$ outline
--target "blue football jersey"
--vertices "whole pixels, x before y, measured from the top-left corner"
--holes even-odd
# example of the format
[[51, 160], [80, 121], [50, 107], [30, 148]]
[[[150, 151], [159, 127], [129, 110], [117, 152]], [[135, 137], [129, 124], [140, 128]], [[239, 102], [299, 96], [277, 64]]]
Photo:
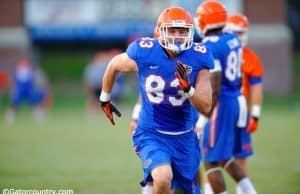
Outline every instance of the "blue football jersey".
[[20, 88], [25, 90], [29, 90], [33, 87], [34, 77], [34, 71], [32, 67], [17, 67], [14, 72], [14, 83], [16, 88]]
[[242, 52], [241, 43], [237, 35], [232, 32], [226, 32], [219, 34], [206, 37], [201, 41], [210, 49], [212, 53], [215, 61], [215, 64], [219, 64], [221, 68], [222, 72], [221, 95], [227, 95], [238, 96], [240, 95], [241, 77], [241, 68]]
[[175, 58], [169, 58], [165, 51], [158, 41], [152, 38], [141, 38], [130, 44], [126, 51], [129, 57], [137, 62], [138, 70], [138, 85], [142, 99], [142, 107], [138, 121], [138, 127], [146, 129], [155, 130], [174, 133], [189, 130], [193, 128], [194, 122], [192, 106], [187, 97], [180, 88], [178, 80], [175, 75], [176, 69], [176, 62], [180, 61], [189, 67], [189, 78], [192, 85], [195, 86], [196, 78], [199, 71], [205, 68], [210, 69], [214, 68], [213, 58], [211, 52], [202, 44], [196, 43], [189, 49], [181, 53]]

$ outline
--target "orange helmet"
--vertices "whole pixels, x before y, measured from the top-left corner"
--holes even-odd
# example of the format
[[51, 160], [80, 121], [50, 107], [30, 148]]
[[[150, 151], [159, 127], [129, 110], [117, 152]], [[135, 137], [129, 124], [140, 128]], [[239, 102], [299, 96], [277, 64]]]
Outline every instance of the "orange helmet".
[[227, 30], [231, 30], [234, 32], [236, 32], [239, 37], [240, 38], [243, 45], [243, 46], [247, 45], [248, 37], [248, 33], [249, 25], [248, 18], [244, 15], [238, 13], [234, 13], [228, 17], [225, 29]]
[[221, 3], [217, 1], [213, 0], [207, 0], [202, 3], [199, 6], [196, 11], [196, 15], [195, 22], [197, 25], [198, 30], [201, 34], [205, 34], [208, 30], [220, 28], [224, 27], [226, 23], [227, 17], [227, 12], [225, 6]]
[[234, 13], [228, 17], [226, 25], [226, 29], [229, 29], [233, 31], [244, 32], [248, 30], [249, 29], [249, 25], [248, 18], [244, 15], [238, 13]]
[[[158, 39], [161, 46], [174, 52], [181, 52], [181, 51], [189, 49], [192, 45], [193, 41], [193, 35], [194, 31], [193, 26], [193, 21], [191, 16], [188, 11], [180, 7], [171, 7], [162, 11], [157, 21], [157, 26], [159, 35]], [[170, 28], [183, 28], [187, 29], [187, 32], [185, 36], [172, 35], [168, 32]]]

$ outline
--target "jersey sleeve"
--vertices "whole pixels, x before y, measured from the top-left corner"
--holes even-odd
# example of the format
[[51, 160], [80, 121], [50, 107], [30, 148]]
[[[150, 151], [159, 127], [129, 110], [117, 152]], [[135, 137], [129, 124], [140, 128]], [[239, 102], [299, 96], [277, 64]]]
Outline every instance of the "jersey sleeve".
[[143, 69], [149, 62], [149, 61], [153, 60], [154, 53], [157, 52], [156, 48], [156, 44], [154, 39], [153, 38], [145, 37], [136, 40], [129, 45], [126, 51], [127, 55], [137, 63], [138, 69]]
[[244, 72], [248, 75], [250, 84], [252, 85], [262, 83], [263, 77], [263, 66], [259, 58], [253, 51], [249, 49], [246, 49], [242, 52], [245, 52], [245, 56], [244, 58], [245, 62], [244, 67]]
[[138, 45], [137, 41], [135, 41], [130, 44], [129, 45], [126, 51], [127, 55], [132, 59], [136, 61], [138, 60]]
[[262, 77], [250, 77], [249, 80], [251, 85], [253, 85], [257, 84], [262, 83]]
[[213, 58], [213, 64], [214, 64], [212, 69], [210, 69], [210, 72], [217, 72], [222, 71], [222, 67], [221, 62], [219, 59], [219, 57], [218, 52], [215, 51], [219, 49], [215, 47], [218, 45], [215, 42], [219, 41], [217, 37], [206, 37], [208, 38], [204, 40], [204, 43], [207, 48], [211, 48], [210, 51]]
[[213, 56], [210, 50], [211, 49], [206, 48], [207, 50], [207, 54], [206, 52], [205, 57], [203, 57], [202, 61], [202, 65], [203, 67], [208, 69], [210, 70], [214, 70], [216, 68], [215, 65]]
[[219, 72], [222, 71], [222, 68], [220, 60], [216, 59], [214, 59], [214, 68], [209, 71], [213, 73], [215, 72]]

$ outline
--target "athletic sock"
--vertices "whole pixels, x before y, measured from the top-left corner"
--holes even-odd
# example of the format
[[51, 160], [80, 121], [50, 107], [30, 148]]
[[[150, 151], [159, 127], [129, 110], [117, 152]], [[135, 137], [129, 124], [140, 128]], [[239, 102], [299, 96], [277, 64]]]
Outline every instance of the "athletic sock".
[[236, 189], [236, 194], [244, 194], [239, 186], [237, 184]]
[[240, 187], [240, 188], [244, 194], [257, 194], [257, 193], [252, 183], [248, 177], [243, 178], [240, 182], [239, 182], [237, 186]]
[[214, 194], [214, 193], [210, 184], [208, 182], [204, 184], [204, 194]]
[[146, 186], [142, 187], [142, 194], [152, 194], [153, 186], [151, 185], [144, 185]]

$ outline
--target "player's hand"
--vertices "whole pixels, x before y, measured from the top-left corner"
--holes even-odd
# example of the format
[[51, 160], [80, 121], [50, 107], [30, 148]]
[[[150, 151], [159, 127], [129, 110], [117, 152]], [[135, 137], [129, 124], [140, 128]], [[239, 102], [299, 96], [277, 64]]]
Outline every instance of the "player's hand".
[[112, 125], [116, 125], [115, 124], [113, 117], [113, 112], [119, 117], [121, 117], [121, 113], [120, 112], [111, 102], [112, 101], [102, 102], [101, 100], [101, 107], [105, 114], [112, 124]]
[[133, 134], [134, 131], [137, 125], [137, 120], [132, 120], [129, 127], [131, 135], [132, 134]]
[[181, 61], [177, 61], [176, 64], [176, 70], [175, 74], [177, 78], [179, 81], [180, 86], [182, 90], [186, 93], [188, 93], [189, 92], [191, 88], [191, 84], [188, 76], [188, 71], [187, 66], [182, 63]]
[[248, 122], [247, 132], [250, 133], [251, 133], [255, 132], [258, 126], [259, 119], [256, 117], [251, 116]]

